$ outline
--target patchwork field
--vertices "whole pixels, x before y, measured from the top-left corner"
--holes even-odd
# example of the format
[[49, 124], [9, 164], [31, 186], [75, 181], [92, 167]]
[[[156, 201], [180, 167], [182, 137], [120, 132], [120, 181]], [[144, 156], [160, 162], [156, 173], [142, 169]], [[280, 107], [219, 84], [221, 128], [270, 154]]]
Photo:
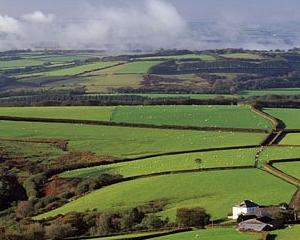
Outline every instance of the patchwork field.
[[[221, 218], [225, 218], [230, 211], [232, 206], [242, 199], [251, 199], [256, 202], [263, 204], [275, 204], [279, 202], [288, 202], [296, 189], [295, 187], [262, 171], [256, 170], [239, 170], [241, 171], [228, 170], [228, 171], [178, 174], [146, 178], [112, 185], [95, 191], [54, 210], [38, 216], [36, 219], [39, 219], [66, 213], [72, 211], [84, 211], [97, 208], [98, 211], [116, 211], [145, 204], [148, 202], [158, 200], [166, 200], [168, 203], [161, 214], [169, 217], [174, 220], [176, 209], [180, 207], [203, 207], [216, 219]], [[235, 189], [239, 189], [239, 191], [232, 191]]]
[[300, 158], [300, 146], [271, 146], [266, 148], [265, 148], [263, 152], [261, 153], [260, 158], [263, 161], [277, 160], [284, 159], [293, 159]]
[[258, 149], [256, 148], [250, 148], [248, 149], [240, 149], [197, 153], [183, 154], [155, 157], [146, 159], [108, 165], [104, 166], [100, 166], [69, 171], [59, 175], [62, 177], [80, 177], [82, 178], [93, 177], [103, 173], [109, 173], [120, 174], [127, 177], [170, 171], [190, 170], [195, 169], [218, 167], [241, 166], [245, 166], [254, 165], [255, 155]]
[[234, 132], [208, 132], [192, 131], [170, 130], [134, 128], [119, 127], [97, 126], [74, 124], [46, 123], [14, 122], [6, 121], [0, 121], [0, 137], [25, 138], [39, 137], [50, 138], [62, 138], [68, 140], [70, 149], [79, 149], [82, 151], [89, 151], [94, 152], [100, 155], [106, 155], [120, 157], [131, 157], [168, 152], [172, 152], [211, 148], [212, 146], [217, 147], [223, 147], [249, 145], [257, 145], [265, 138], [266, 134], [255, 133], [251, 134]]
[[231, 54], [226, 54], [220, 55], [225, 58], [236, 59], [243, 59], [260, 60], [264, 58], [261, 55], [252, 53], [229, 53]]
[[300, 127], [300, 109], [279, 108], [266, 108], [262, 110], [266, 111], [265, 112], [283, 121], [286, 126], [286, 128], [291, 129], [299, 129]]
[[202, 54], [187, 54], [183, 55], [179, 55], [163, 56], [148, 57], [140, 58], [139, 59], [172, 59], [180, 60], [181, 59], [198, 59], [204, 61], [212, 61], [216, 60], [216, 57], [212, 55]]
[[36, 66], [43, 65], [46, 61], [35, 59], [19, 59], [15, 60], [10, 60], [8, 61], [0, 60], [0, 69], [6, 69], [21, 68], [31, 66]]
[[163, 61], [139, 61], [135, 62], [132, 62], [122, 65], [122, 67], [113, 73], [118, 74], [143, 74], [147, 73], [150, 68], [162, 62]]

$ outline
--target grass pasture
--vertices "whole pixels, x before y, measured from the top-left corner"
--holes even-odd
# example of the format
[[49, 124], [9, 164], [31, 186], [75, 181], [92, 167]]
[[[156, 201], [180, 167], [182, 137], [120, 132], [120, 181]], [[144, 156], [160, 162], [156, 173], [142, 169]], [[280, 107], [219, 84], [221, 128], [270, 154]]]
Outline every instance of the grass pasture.
[[185, 126], [208, 127], [244, 128], [269, 129], [272, 127], [271, 122], [251, 111], [250, 107], [238, 106], [194, 106], [191, 105], [187, 106], [139, 106], [131, 107], [133, 106], [126, 107], [124, 106], [116, 108], [113, 114], [112, 120], [116, 122], [122, 122], [139, 123], [159, 125], [176, 125]]
[[265, 149], [260, 156], [261, 160], [265, 162], [268, 161], [272, 160], [289, 159], [293, 159], [300, 158], [300, 146], [270, 146]]
[[18, 68], [22, 68], [30, 66], [36, 66], [43, 65], [46, 61], [35, 59], [19, 59], [15, 60], [1, 60], [0, 63], [0, 69], [9, 69]]
[[256, 60], [260, 60], [264, 58], [261, 55], [253, 53], [229, 53], [231, 54], [226, 54], [220, 55], [223, 57], [229, 59], [245, 59]]
[[114, 107], [97, 107], [91, 106], [87, 107], [83, 106], [77, 106], [73, 107], [0, 107], [0, 115], [3, 116], [27, 117], [45, 118], [64, 119], [72, 119], [91, 120], [110, 121], [111, 117]]
[[291, 133], [287, 134], [280, 142], [280, 145], [300, 145], [300, 133]]
[[299, 179], [300, 181], [300, 160], [299, 162], [295, 162], [279, 163], [275, 163], [274, 166], [285, 173], [289, 175]]
[[157, 56], [149, 57], [137, 58], [140, 59], [148, 60], [163, 59], [167, 59], [165, 60], [172, 59], [178, 60], [183, 59], [195, 59], [205, 61], [215, 61], [216, 59], [216, 57], [212, 55], [204, 54], [185, 54], [183, 55], [179, 55], [161, 56]]
[[255, 133], [251, 134], [247, 133], [231, 132], [206, 132], [196, 131], [174, 130], [151, 129], [122, 127], [99, 126], [76, 124], [54, 123], [40, 123], [22, 122], [0, 121], [0, 137], [25, 138], [39, 137], [50, 138], [61, 138], [69, 140], [69, 148], [84, 151], [94, 152], [100, 155], [105, 155], [121, 157], [134, 157], [167, 152], [182, 151], [201, 149], [207, 149], [213, 147], [223, 147], [247, 145], [254, 145], [258, 144], [265, 138], [266, 134]]
[[291, 129], [300, 129], [300, 109], [282, 108], [265, 108], [262, 110], [269, 114], [276, 118], [277, 118], [283, 121], [286, 126], [286, 128]]
[[161, 200], [167, 201], [167, 204], [160, 214], [174, 220], [176, 209], [180, 207], [203, 207], [216, 219], [221, 218], [225, 218], [230, 211], [232, 206], [244, 199], [251, 199], [256, 202], [263, 204], [275, 204], [279, 202], [288, 202], [297, 188], [279, 179], [261, 171], [252, 169], [250, 170], [234, 170], [210, 172], [167, 175], [140, 179], [121, 183], [109, 186], [95, 191], [52, 211], [39, 215], [34, 219], [40, 219], [67, 213], [71, 211], [84, 211], [97, 208], [99, 212], [108, 212], [121, 210], [149, 203], [150, 201]]
[[241, 233], [236, 230], [237, 229], [231, 228], [214, 228], [212, 229], [198, 230], [187, 232], [174, 234], [155, 238], [152, 239], [155, 240], [192, 240], [196, 239], [203, 240], [235, 240], [260, 240], [261, 238], [261, 234], [251, 233]]
[[300, 240], [300, 226], [298, 225], [293, 225], [291, 226], [290, 226], [285, 229], [274, 231], [271, 233], [277, 235], [276, 240]]
[[248, 149], [239, 149], [197, 153], [183, 154], [155, 157], [143, 160], [139, 160], [128, 162], [114, 164], [74, 170], [60, 174], [61, 177], [79, 177], [83, 178], [96, 176], [102, 173], [107, 173], [120, 174], [126, 177], [137, 176], [146, 174], [170, 171], [188, 170], [195, 169], [218, 167], [239, 166], [243, 166], [254, 165], [254, 158], [258, 149], [254, 148], [250, 148]]
[[123, 65], [116, 71], [113, 73], [118, 74], [143, 74], [147, 73], [150, 68], [162, 62], [163, 61], [137, 61], [135, 62], [130, 62]]

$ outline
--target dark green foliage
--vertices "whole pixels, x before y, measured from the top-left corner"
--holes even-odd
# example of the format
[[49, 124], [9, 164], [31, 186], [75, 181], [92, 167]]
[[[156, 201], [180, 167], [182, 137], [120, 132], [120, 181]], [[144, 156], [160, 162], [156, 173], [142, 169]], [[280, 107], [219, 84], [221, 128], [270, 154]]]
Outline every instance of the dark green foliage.
[[181, 209], [177, 209], [176, 219], [179, 226], [182, 227], [195, 227], [204, 228], [206, 224], [210, 223], [209, 222], [210, 217], [203, 208], [190, 208], [192, 209], [184, 208], [179, 208]]
[[168, 219], [164, 220], [162, 220], [159, 216], [152, 214], [148, 214], [143, 220], [141, 224], [143, 228], [151, 230], [160, 229], [164, 227], [168, 222]]

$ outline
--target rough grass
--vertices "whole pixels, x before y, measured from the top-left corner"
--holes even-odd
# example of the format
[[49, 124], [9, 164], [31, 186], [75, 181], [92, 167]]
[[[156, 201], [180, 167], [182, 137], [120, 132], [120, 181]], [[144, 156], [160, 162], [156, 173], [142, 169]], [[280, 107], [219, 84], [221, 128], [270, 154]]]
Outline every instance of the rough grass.
[[283, 202], [288, 202], [297, 188], [277, 178], [262, 171], [252, 169], [250, 170], [236, 170], [196, 173], [190, 173], [160, 176], [125, 182], [109, 186], [95, 191], [69, 203], [59, 208], [38, 216], [34, 219], [40, 219], [67, 213], [71, 211], [84, 211], [97, 208], [99, 212], [110, 212], [129, 208], [145, 204], [151, 201], [162, 199], [168, 203], [160, 214], [165, 217], [169, 217], [174, 220], [176, 209], [182, 207], [203, 207], [216, 219], [221, 218], [225, 218], [230, 211], [232, 206], [244, 199], [251, 199], [256, 202], [267, 205]]
[[260, 240], [261, 238], [261, 234], [251, 233], [241, 233], [236, 230], [237, 229], [231, 228], [215, 228], [211, 229], [199, 230], [189, 232], [179, 233], [171, 235], [169, 235], [161, 237], [153, 238], [155, 240], [191, 240], [195, 239], [204, 240]]
[[134, 161], [94, 167], [75, 170], [66, 172], [59, 175], [62, 177], [79, 177], [83, 178], [96, 176], [102, 173], [107, 173], [120, 174], [126, 177], [169, 171], [185, 170], [217, 167], [240, 166], [254, 165], [254, 161], [255, 155], [258, 149], [254, 148], [250, 148], [248, 149], [241, 149], [207, 152], [175, 155], [167, 156], [155, 157], [143, 160], [138, 160]]
[[288, 129], [299, 129], [300, 127], [300, 109], [282, 108], [266, 108], [262, 110], [266, 111], [265, 112], [283, 121]]
[[111, 117], [114, 107], [106, 107], [88, 106], [90, 107], [82, 106], [77, 106], [73, 107], [0, 107], [0, 115], [3, 116], [29, 117], [45, 118], [64, 119], [80, 119], [93, 120], [110, 121]]
[[300, 95], [300, 88], [276, 88], [278, 89], [273, 89], [255, 90], [243, 91], [239, 93], [240, 96], [245, 97], [257, 96], [274, 95]]
[[288, 134], [284, 137], [280, 143], [282, 145], [300, 145], [300, 133], [290, 133]]
[[194, 106], [191, 105], [187, 106], [131, 106], [127, 107], [125, 106], [117, 107], [114, 112], [112, 120], [116, 122], [143, 123], [147, 124], [166, 125], [195, 126], [200, 127], [216, 127], [239, 128], [271, 129], [272, 125], [271, 122], [251, 111], [250, 107], [238, 106]]
[[264, 58], [261, 55], [252, 53], [229, 53], [231, 54], [226, 54], [220, 55], [225, 58], [236, 59], [245, 59], [256, 60], [260, 60]]
[[75, 124], [51, 123], [11, 122], [13, 121], [0, 121], [0, 137], [20, 137], [18, 138], [29, 137], [60, 138], [69, 140], [69, 148], [84, 151], [89, 151], [94, 152], [100, 155], [111, 155], [119, 157], [125, 157], [142, 156], [150, 154], [178, 151], [182, 151], [200, 149], [206, 149], [214, 147], [223, 147], [259, 144], [266, 135], [264, 134], [257, 134], [230, 132], [208, 132], [194, 131], [172, 130], [150, 129], [121, 127], [99, 126]]
[[93, 238], [89, 240], [118, 240], [129, 239], [129, 240], [133, 238], [142, 237], [148, 237], [153, 235], [154, 234], [159, 234], [164, 232], [148, 232], [144, 233], [137, 233], [122, 235], [107, 237]]

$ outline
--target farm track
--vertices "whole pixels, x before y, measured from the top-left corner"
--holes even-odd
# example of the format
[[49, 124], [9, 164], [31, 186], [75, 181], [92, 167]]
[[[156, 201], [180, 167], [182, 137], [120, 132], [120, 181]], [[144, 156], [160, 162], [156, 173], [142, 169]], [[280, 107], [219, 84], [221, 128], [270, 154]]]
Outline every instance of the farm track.
[[205, 131], [213, 131], [232, 132], [255, 133], [269, 133], [269, 131], [265, 129], [238, 128], [234, 128], [212, 127], [201, 127], [189, 126], [167, 125], [159, 125], [145, 124], [123, 123], [104, 121], [90, 120], [68, 119], [60, 119], [42, 118], [20, 117], [4, 116], [0, 116], [0, 120], [5, 121], [28, 122], [52, 123], [61, 123], [74, 124], [95, 125], [108, 126], [125, 127], [140, 128], [163, 129], [182, 130]]

